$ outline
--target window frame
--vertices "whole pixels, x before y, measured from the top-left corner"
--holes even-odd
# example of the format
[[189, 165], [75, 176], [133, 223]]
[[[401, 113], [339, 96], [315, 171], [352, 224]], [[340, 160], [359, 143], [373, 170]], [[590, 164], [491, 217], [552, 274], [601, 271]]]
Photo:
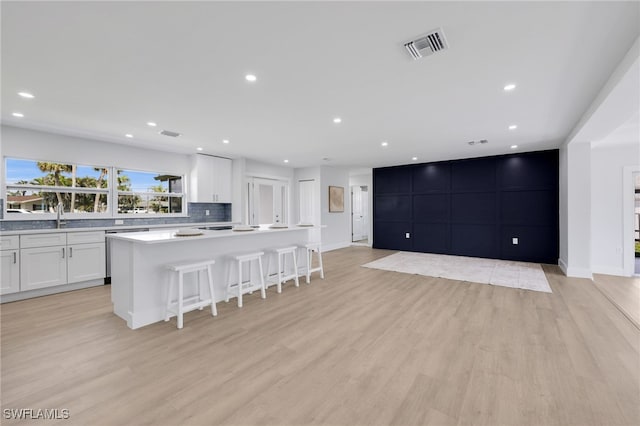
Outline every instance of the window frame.
[[[17, 221], [55, 220], [57, 215], [48, 211], [40, 213], [24, 214], [18, 214], [8, 213], [9, 205], [7, 196], [8, 192], [22, 189], [37, 192], [56, 192], [94, 194], [106, 194], [108, 208], [107, 212], [88, 212], [78, 213], [64, 212], [63, 218], [71, 220], [88, 219], [110, 219], [133, 218], [141, 219], [155, 218], [188, 217], [188, 194], [186, 180], [186, 174], [171, 173], [154, 170], [131, 169], [118, 166], [98, 166], [56, 161], [46, 161], [64, 164], [74, 164], [78, 166], [105, 168], [108, 172], [108, 188], [98, 188], [55, 186], [24, 184], [7, 184], [7, 160], [12, 159], [37, 162], [46, 160], [8, 156], [3, 156], [2, 161], [3, 170], [1, 178], [2, 182], [1, 195], [4, 201], [2, 220]], [[181, 178], [183, 191], [179, 193], [173, 192], [123, 191], [119, 191], [117, 174], [118, 170], [123, 170], [164, 175], [177, 176]], [[142, 194], [156, 196], [160, 195], [168, 197], [181, 197], [181, 213], [118, 213], [118, 195], [140, 195]]]

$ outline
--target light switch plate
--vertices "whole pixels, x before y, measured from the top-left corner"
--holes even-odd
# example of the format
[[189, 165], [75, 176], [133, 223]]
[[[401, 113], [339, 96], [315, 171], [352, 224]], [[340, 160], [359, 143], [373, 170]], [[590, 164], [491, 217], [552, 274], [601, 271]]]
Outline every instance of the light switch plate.
[[208, 216], [209, 216], [210, 212], [209, 210], [205, 210], [205, 215]]
[[517, 237], [513, 237], [515, 238], [512, 238], [512, 244], [514, 245], [518, 245], [519, 243], [519, 239]]
[[410, 238], [410, 233], [406, 232], [408, 233], [405, 233], [405, 238], [408, 239]]

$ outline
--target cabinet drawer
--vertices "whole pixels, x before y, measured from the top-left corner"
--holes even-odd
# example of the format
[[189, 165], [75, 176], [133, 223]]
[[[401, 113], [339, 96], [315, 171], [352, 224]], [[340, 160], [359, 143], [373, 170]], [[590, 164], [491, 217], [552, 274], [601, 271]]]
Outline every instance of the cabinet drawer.
[[71, 232], [67, 234], [67, 244], [71, 245], [73, 244], [96, 243], [105, 242], [105, 231], [91, 231], [89, 232]]
[[19, 236], [17, 235], [14, 235], [10, 236], [0, 236], [0, 250], [10, 250], [18, 249], [19, 247]]
[[49, 233], [45, 234], [21, 235], [20, 238], [20, 246], [23, 250], [25, 248], [44, 247], [62, 245], [66, 245], [66, 233]]

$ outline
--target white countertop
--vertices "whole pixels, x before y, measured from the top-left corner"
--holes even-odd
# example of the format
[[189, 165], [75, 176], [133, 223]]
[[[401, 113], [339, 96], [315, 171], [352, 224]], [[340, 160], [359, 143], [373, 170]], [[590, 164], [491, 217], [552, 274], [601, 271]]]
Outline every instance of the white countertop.
[[[251, 231], [215, 230], [202, 230], [202, 235], [192, 236], [175, 236], [179, 229], [184, 229], [188, 227], [175, 227], [171, 229], [145, 232], [138, 232], [115, 234], [107, 234], [108, 238], [144, 244], [150, 244], [191, 241], [197, 240], [219, 238], [233, 238], [261, 234], [307, 230], [321, 228], [321, 226], [302, 226], [292, 225], [287, 228], [280, 228], [270, 229], [268, 225], [264, 225]], [[190, 230], [196, 226], [189, 226]]]
[[67, 232], [107, 231], [118, 231], [132, 229], [138, 229], [142, 228], [155, 229], [169, 228], [173, 229], [182, 228], [194, 228], [208, 226], [230, 226], [237, 225], [237, 222], [203, 222], [201, 223], [185, 223], [163, 224], [151, 224], [129, 225], [106, 226], [102, 227], [66, 228], [29, 229], [0, 231], [0, 235], [16, 235], [39, 234], [50, 233]]

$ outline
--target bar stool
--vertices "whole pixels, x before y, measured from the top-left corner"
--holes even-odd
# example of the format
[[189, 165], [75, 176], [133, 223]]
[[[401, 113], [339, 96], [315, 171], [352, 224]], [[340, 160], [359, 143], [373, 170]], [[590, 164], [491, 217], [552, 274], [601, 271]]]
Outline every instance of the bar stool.
[[[309, 284], [310, 282], [311, 273], [319, 271], [320, 272], [320, 276], [323, 280], [324, 278], [323, 263], [321, 250], [319, 241], [306, 244], [304, 247], [300, 247], [301, 249], [306, 250], [306, 267], [305, 271], [306, 279], [306, 283]], [[312, 268], [313, 260], [313, 252], [317, 253], [318, 263], [319, 261], [319, 266], [315, 268]]]
[[[262, 263], [262, 257], [265, 252], [254, 252], [244, 254], [228, 255], [227, 278], [226, 302], [228, 303], [230, 296], [236, 295], [238, 299], [238, 307], [243, 307], [243, 294], [247, 293], [251, 293], [255, 290], [260, 290], [262, 299], [266, 299], [266, 289], [264, 279]], [[233, 268], [232, 262], [237, 262], [238, 280], [237, 285], [231, 281], [232, 276], [231, 271]], [[259, 282], [253, 283], [252, 268], [252, 264], [257, 264], [258, 270]], [[247, 262], [249, 266], [249, 279], [244, 282], [242, 276], [243, 266]], [[235, 286], [235, 294], [232, 293]]]
[[[177, 316], [177, 329], [183, 329], [183, 314], [192, 310], [198, 309], [202, 310], [206, 306], [211, 305], [212, 316], [217, 316], [217, 310], [215, 300], [211, 267], [215, 264], [215, 260], [201, 260], [165, 265], [170, 272], [168, 279], [166, 302], [165, 321], [169, 321], [171, 316]], [[184, 295], [184, 275], [190, 273], [195, 273], [197, 281], [198, 293], [199, 294], [185, 298]], [[200, 272], [206, 272], [210, 298], [203, 300], [200, 278]], [[172, 284], [176, 282], [173, 278], [177, 273], [177, 300], [172, 303]]]
[[[282, 289], [282, 284], [290, 279], [294, 279], [296, 287], [299, 287], [298, 269], [296, 256], [297, 246], [292, 246], [288, 247], [269, 249], [267, 256], [267, 269], [265, 280], [267, 289], [270, 284], [277, 284], [277, 293], [281, 293]], [[275, 276], [275, 281], [270, 277], [271, 269], [271, 259], [273, 256], [277, 256], [277, 270]], [[290, 255], [292, 260], [293, 266], [292, 272], [286, 275], [286, 261], [287, 255]]]

